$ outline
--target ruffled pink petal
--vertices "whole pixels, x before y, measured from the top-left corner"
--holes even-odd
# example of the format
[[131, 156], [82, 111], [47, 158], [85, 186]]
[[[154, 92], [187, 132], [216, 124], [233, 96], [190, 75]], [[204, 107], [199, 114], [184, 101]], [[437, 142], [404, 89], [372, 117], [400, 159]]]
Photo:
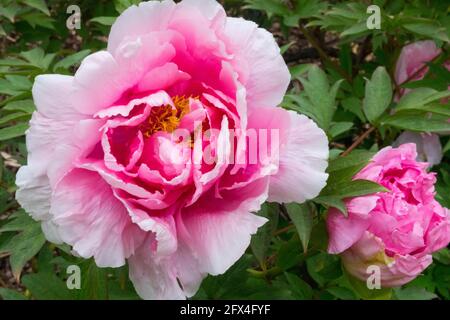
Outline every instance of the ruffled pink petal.
[[131, 223], [129, 215], [125, 207], [114, 195], [109, 185], [96, 173], [81, 169], [74, 169], [57, 185], [53, 193], [50, 212], [54, 216], [53, 220], [63, 241], [69, 244], [77, 254], [85, 258], [93, 257], [99, 267], [119, 267], [125, 264], [125, 259], [131, 256], [136, 248], [140, 246], [145, 234], [138, 226]]
[[327, 227], [329, 235], [329, 239], [328, 252], [331, 254], [338, 254], [343, 252], [355, 244], [363, 236], [370, 224], [369, 213], [375, 208], [378, 198], [375, 196], [367, 196], [353, 199], [347, 202], [348, 217], [345, 217], [339, 210], [332, 208], [329, 210], [327, 220]]
[[246, 187], [232, 192], [222, 193], [224, 199], [217, 199], [213, 200], [206, 195], [195, 204], [182, 210], [177, 219], [177, 224], [179, 235], [179, 239], [189, 246], [193, 256], [197, 258], [200, 271], [214, 275], [222, 274], [240, 258], [250, 243], [251, 235], [268, 220], [250, 213], [258, 210], [267, 197], [268, 180], [264, 178]]

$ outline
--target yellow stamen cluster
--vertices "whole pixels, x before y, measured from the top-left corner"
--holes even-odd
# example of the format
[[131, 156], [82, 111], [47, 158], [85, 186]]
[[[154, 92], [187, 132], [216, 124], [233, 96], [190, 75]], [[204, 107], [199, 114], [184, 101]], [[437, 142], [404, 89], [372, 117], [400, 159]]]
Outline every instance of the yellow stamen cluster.
[[[190, 112], [190, 108], [189, 106], [191, 97], [181, 96], [176, 96], [172, 98], [174, 106], [168, 105], [157, 107], [152, 108], [145, 129], [145, 136], [149, 137], [153, 134], [160, 131], [164, 131], [170, 133], [177, 129], [180, 123], [183, 116]], [[198, 99], [198, 97], [194, 97], [194, 99]]]

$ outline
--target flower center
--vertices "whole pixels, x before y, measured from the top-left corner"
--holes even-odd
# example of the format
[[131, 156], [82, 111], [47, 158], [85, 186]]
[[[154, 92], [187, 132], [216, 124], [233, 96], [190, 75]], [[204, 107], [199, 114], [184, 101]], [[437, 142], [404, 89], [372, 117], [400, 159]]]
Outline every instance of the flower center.
[[190, 112], [189, 104], [189, 100], [191, 97], [180, 96], [176, 96], [172, 98], [174, 106], [169, 105], [165, 105], [158, 107], [152, 108], [144, 129], [144, 136], [148, 138], [156, 132], [163, 131], [171, 133], [177, 129], [180, 123], [183, 116]]

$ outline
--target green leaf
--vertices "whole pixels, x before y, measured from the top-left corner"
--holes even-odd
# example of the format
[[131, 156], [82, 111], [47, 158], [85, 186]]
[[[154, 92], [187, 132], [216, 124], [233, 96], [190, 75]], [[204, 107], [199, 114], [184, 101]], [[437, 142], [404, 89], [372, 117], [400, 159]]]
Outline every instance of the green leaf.
[[50, 13], [48, 8], [44, 0], [21, 0], [21, 2], [33, 8], [37, 9], [41, 11], [47, 15], [50, 16]]
[[28, 274], [23, 276], [22, 282], [32, 294], [35, 299], [40, 300], [70, 300], [74, 298], [74, 296], [70, 290], [67, 287], [66, 283], [53, 274], [43, 273], [37, 273], [35, 274]]
[[431, 38], [434, 39], [446, 42], [450, 41], [449, 40], [449, 38], [446, 32], [446, 29], [437, 25], [433, 23], [414, 23], [410, 24], [406, 24], [402, 26], [407, 30], [417, 34], [426, 36]]
[[6, 17], [10, 22], [14, 23], [15, 21], [15, 16], [20, 12], [21, 8], [21, 7], [14, 3], [9, 3], [6, 7], [0, 6], [0, 16]]
[[345, 30], [341, 33], [341, 37], [351, 36], [364, 33], [370, 31], [368, 30], [366, 21], [363, 21], [357, 24], [356, 24]]
[[282, 243], [278, 251], [277, 262], [277, 267], [283, 270], [287, 270], [300, 264], [303, 258], [303, 253], [302, 255], [299, 249], [301, 245], [300, 240], [297, 232], [289, 241]]
[[1, 296], [3, 300], [28, 300], [23, 294], [17, 291], [11, 289], [5, 288], [0, 288], [0, 296]]
[[91, 50], [87, 49], [73, 54], [66, 57], [58, 62], [52, 67], [55, 72], [59, 69], [63, 69], [67, 70], [68, 69], [72, 66], [78, 63], [82, 60], [88, 55], [90, 54]]
[[335, 159], [330, 161], [327, 171], [329, 173], [358, 166], [362, 168], [369, 163], [369, 162], [373, 157], [376, 153], [367, 150], [363, 150], [357, 149], [358, 150], [353, 150], [350, 154], [344, 157], [339, 157]]
[[338, 81], [330, 88], [329, 82], [326, 73], [318, 67], [313, 64], [309, 69], [308, 74], [308, 78], [307, 80], [301, 77], [298, 77], [304, 88], [304, 93], [301, 94], [293, 100], [298, 104], [300, 112], [312, 117], [317, 122], [320, 127], [326, 131], [328, 131], [334, 114], [336, 110], [336, 103], [335, 101], [337, 93], [342, 82], [342, 80]]
[[82, 278], [81, 289], [77, 293], [78, 298], [84, 300], [104, 300], [108, 298], [107, 281], [107, 269], [97, 267], [94, 261], [92, 259], [83, 263], [81, 270]]
[[27, 119], [29, 118], [29, 114], [18, 112], [20, 113], [15, 113], [9, 114], [5, 116], [0, 118], [0, 125], [4, 125], [16, 120], [22, 120]]
[[[435, 106], [429, 109], [428, 104], [446, 98], [450, 96], [450, 91], [446, 90], [446, 91], [439, 92], [436, 90], [429, 88], [419, 88], [412, 91], [402, 97], [398, 103], [395, 109], [396, 111], [407, 110], [421, 110], [433, 112], [434, 108], [439, 109]], [[443, 109], [450, 113], [450, 109], [448, 106]], [[443, 114], [448, 115], [448, 112]]]
[[142, 1], [140, 0], [114, 0], [114, 2], [115, 8], [118, 13], [121, 13], [131, 6], [139, 4]]
[[363, 104], [363, 109], [366, 116], [370, 123], [375, 124], [380, 116], [382, 115], [389, 106], [391, 102], [393, 94], [391, 80], [388, 73], [384, 67], [378, 67], [373, 74], [371, 80], [368, 80], [366, 84], [365, 97]]
[[446, 248], [444, 248], [439, 251], [434, 253], [433, 255], [433, 259], [434, 259], [445, 265], [449, 265], [450, 267], [450, 249]]
[[332, 124], [329, 130], [329, 135], [333, 138], [335, 138], [341, 134], [342, 134], [348, 131], [353, 128], [353, 122], [335, 122], [337, 123], [332, 123]]
[[33, 100], [28, 99], [26, 100], [19, 100], [10, 102], [5, 105], [3, 109], [6, 110], [15, 111], [19, 111], [24, 112], [28, 114], [32, 114], [35, 110], [35, 108]]
[[288, 273], [286, 272], [284, 273], [292, 291], [294, 295], [297, 299], [306, 300], [311, 300], [313, 296], [313, 291], [310, 285], [296, 275], [292, 273]]
[[19, 137], [24, 135], [29, 126], [28, 123], [22, 123], [1, 129], [0, 130], [0, 141], [3, 141], [14, 138]]
[[345, 274], [351, 286], [358, 295], [363, 299], [368, 300], [390, 300], [392, 295], [392, 289], [390, 288], [373, 289], [373, 290], [369, 289], [366, 283], [360, 280], [355, 278], [346, 272], [343, 274]]
[[17, 67], [26, 67], [31, 65], [27, 62], [23, 60], [15, 58], [7, 58], [3, 59], [0, 59], [0, 66]]
[[289, 9], [282, 1], [278, 0], [246, 0], [247, 5], [246, 5], [242, 8], [247, 9], [251, 9], [266, 12], [266, 13], [269, 19], [270, 18], [274, 15], [282, 16], [282, 17], [291, 15]]
[[115, 21], [118, 18], [116, 17], [97, 17], [90, 20], [90, 22], [93, 22], [98, 23], [102, 25], [108, 26], [112, 26]]
[[283, 53], [286, 53], [289, 48], [297, 42], [293, 41], [284, 45], [280, 48], [280, 54], [283, 55], [285, 54]]
[[449, 150], [450, 152], [450, 139], [443, 148], [443, 152], [444, 154], [448, 152]]
[[277, 204], [271, 204], [266, 203], [262, 207], [258, 215], [264, 217], [268, 219], [268, 221], [265, 225], [258, 229], [257, 233], [252, 237], [251, 243], [251, 247], [254, 254], [260, 264], [263, 264], [274, 232], [275, 232], [278, 225], [279, 210]]
[[308, 73], [310, 68], [314, 65], [312, 64], [300, 64], [298, 65], [297, 65], [289, 67], [292, 79], [298, 79]]
[[357, 98], [353, 96], [342, 100], [341, 103], [344, 110], [351, 112], [357, 116], [362, 122], [366, 122], [366, 118], [364, 114], [362, 109], [362, 105], [361, 101]]
[[431, 132], [442, 133], [450, 131], [450, 123], [447, 121], [449, 117], [444, 117], [434, 114], [430, 114], [429, 112], [412, 114], [412, 113], [400, 113], [383, 118], [380, 122], [381, 126], [382, 125], [392, 126], [401, 129], [420, 132]]
[[313, 226], [314, 214], [311, 208], [307, 203], [301, 204], [292, 203], [286, 205], [287, 212], [290, 218], [293, 222], [299, 235], [303, 248], [304, 252], [307, 252], [309, 242]]
[[331, 281], [338, 279], [342, 276], [342, 271], [340, 265], [340, 261], [338, 257], [334, 255], [330, 255], [322, 252], [310, 257], [306, 261], [307, 269], [309, 274], [319, 285], [321, 287], [325, 285]]
[[353, 292], [353, 291], [343, 287], [331, 287], [326, 289], [327, 293], [328, 292], [339, 299], [344, 300], [356, 300], [357, 298]]
[[361, 196], [365, 195], [372, 194], [379, 192], [390, 192], [386, 188], [372, 181], [366, 180], [353, 180], [350, 182], [340, 186], [338, 194], [340, 197], [345, 198]]
[[55, 30], [55, 27], [53, 23], [54, 19], [51, 18], [46, 15], [41, 13], [42, 12], [28, 12], [30, 13], [23, 14], [21, 15], [21, 19], [22, 19], [28, 23], [32, 28], [36, 28], [36, 26], [39, 26], [47, 29], [54, 30]]
[[342, 212], [346, 217], [348, 216], [348, 212], [345, 204], [341, 197], [337, 196], [320, 196], [312, 200], [317, 203], [318, 203], [327, 207], [335, 208]]
[[0, 248], [0, 252], [5, 252], [10, 254], [10, 261], [12, 272], [16, 279], [19, 279], [22, 270], [26, 263], [39, 252], [45, 242], [45, 238], [41, 230], [40, 223], [33, 220], [23, 211], [18, 211], [18, 213], [13, 216], [13, 220], [8, 222], [1, 228], [0, 232], [19, 231], [19, 233], [6, 243], [2, 244]]
[[53, 60], [56, 55], [54, 54], [45, 54], [44, 50], [38, 47], [31, 50], [23, 52], [21, 52], [21, 56], [25, 58], [31, 65], [36, 67], [44, 71], [48, 69], [49, 65], [51, 64]]
[[426, 290], [425, 288], [421, 288], [413, 286], [408, 287], [404, 288], [399, 288], [395, 289], [395, 293], [396, 297], [400, 300], [430, 300], [438, 298], [439, 297], [435, 294]]

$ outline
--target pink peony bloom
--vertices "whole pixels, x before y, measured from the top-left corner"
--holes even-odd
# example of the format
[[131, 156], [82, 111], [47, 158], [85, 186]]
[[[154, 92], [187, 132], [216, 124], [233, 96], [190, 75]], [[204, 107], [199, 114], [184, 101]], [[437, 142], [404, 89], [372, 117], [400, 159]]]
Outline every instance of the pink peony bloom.
[[386, 287], [400, 286], [414, 279], [432, 262], [432, 253], [447, 246], [450, 241], [450, 210], [442, 207], [434, 198], [435, 174], [426, 172], [427, 164], [415, 161], [417, 156], [415, 144], [405, 144], [397, 148], [388, 147], [380, 151], [365, 168], [356, 175], [354, 179], [362, 179], [374, 181], [386, 187], [390, 192], [352, 198], [346, 201], [349, 217], [344, 217], [337, 209], [330, 209], [327, 220], [327, 225], [330, 238], [328, 252], [334, 254], [341, 254], [343, 263], [350, 274], [364, 281], [368, 278], [367, 267], [374, 265], [379, 266], [381, 273], [381, 286]]
[[290, 81], [290, 75], [272, 35], [251, 22], [238, 18], [227, 18], [223, 8], [214, 0], [185, 0], [179, 3], [168, 0], [161, 2], [153, 1], [130, 7], [117, 19], [110, 33], [107, 50], [90, 55], [82, 63], [75, 76], [45, 75], [37, 77], [32, 90], [36, 108], [27, 133], [28, 165], [21, 168], [17, 176], [17, 201], [37, 220], [42, 221], [43, 230], [50, 242], [71, 244], [74, 253], [84, 258], [93, 257], [99, 267], [120, 267], [128, 260], [131, 278], [139, 295], [146, 299], [181, 299], [194, 295], [204, 276], [222, 274], [239, 259], [249, 245], [250, 238], [267, 220], [254, 214], [265, 201], [300, 202], [316, 197], [327, 181], [328, 142], [325, 133], [306, 117], [278, 108]]

